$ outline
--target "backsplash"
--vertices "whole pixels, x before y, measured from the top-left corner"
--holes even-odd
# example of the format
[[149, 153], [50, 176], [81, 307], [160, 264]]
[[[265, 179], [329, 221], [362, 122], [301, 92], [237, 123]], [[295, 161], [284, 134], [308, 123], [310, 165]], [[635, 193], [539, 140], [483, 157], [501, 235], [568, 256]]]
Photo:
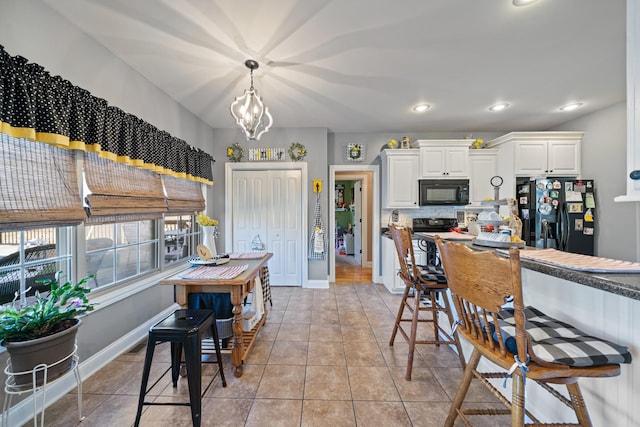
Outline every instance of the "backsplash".
[[[482, 208], [472, 209], [467, 206], [424, 206], [417, 209], [398, 209], [399, 213], [399, 219], [398, 223], [402, 225], [411, 227], [413, 218], [458, 218], [458, 212], [464, 212], [464, 216], [465, 220], [470, 215], [475, 215], [483, 210]], [[386, 228], [391, 222], [391, 218], [393, 209], [382, 209], [381, 211], [380, 224], [381, 228]], [[462, 226], [466, 225], [466, 221], [463, 223], [458, 222]]]

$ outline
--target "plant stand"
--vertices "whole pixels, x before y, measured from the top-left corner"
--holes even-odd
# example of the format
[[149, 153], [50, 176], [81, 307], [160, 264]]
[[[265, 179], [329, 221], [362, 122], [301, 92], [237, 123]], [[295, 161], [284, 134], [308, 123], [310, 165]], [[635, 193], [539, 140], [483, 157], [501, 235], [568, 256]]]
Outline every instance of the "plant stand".
[[[9, 427], [9, 414], [13, 395], [18, 395], [26, 393], [32, 393], [33, 407], [34, 414], [33, 423], [34, 427], [37, 427], [38, 414], [40, 414], [40, 426], [44, 427], [44, 418], [46, 406], [46, 390], [48, 383], [48, 373], [49, 369], [57, 365], [67, 363], [71, 359], [71, 367], [70, 371], [52, 381], [52, 383], [64, 377], [71, 371], [74, 372], [77, 384], [78, 392], [78, 417], [79, 421], [83, 421], [82, 410], [82, 384], [78, 365], [79, 359], [77, 355], [77, 345], [74, 345], [73, 352], [54, 363], [50, 364], [41, 364], [34, 367], [31, 371], [13, 372], [10, 357], [7, 361], [7, 365], [4, 371], [7, 377], [5, 384], [5, 397], [3, 406], [2, 423], [2, 427]], [[32, 379], [31, 384], [16, 384], [16, 375], [31, 375]], [[41, 384], [37, 385], [37, 378], [40, 383], [40, 377], [44, 379]]]

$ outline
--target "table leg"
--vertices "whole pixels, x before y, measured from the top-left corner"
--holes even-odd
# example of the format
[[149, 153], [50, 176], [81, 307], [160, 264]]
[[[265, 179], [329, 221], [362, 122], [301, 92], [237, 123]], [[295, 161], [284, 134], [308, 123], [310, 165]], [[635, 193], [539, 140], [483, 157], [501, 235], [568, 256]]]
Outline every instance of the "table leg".
[[234, 335], [232, 339], [232, 363], [234, 367], [234, 375], [237, 377], [241, 377], [243, 373], [243, 359], [244, 346], [242, 316], [242, 307], [243, 297], [242, 286], [233, 286], [231, 294], [231, 302], [233, 306], [232, 312], [234, 315], [232, 326]]

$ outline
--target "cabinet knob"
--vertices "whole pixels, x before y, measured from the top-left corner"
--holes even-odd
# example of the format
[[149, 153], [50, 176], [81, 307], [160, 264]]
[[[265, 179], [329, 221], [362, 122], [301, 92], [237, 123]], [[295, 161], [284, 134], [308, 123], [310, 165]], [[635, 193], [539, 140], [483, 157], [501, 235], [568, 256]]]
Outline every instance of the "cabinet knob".
[[640, 180], [640, 170], [635, 170], [631, 172], [630, 171], [629, 177], [633, 180]]

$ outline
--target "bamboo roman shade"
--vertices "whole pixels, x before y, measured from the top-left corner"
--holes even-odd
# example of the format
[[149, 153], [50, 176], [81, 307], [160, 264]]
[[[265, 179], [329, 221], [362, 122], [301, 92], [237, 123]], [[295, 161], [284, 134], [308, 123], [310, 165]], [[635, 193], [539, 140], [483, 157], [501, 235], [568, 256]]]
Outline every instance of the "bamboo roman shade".
[[205, 209], [205, 203], [200, 183], [172, 177], [168, 176], [164, 176], [164, 186], [167, 198], [168, 210], [171, 213], [191, 213], [197, 211], [201, 211]]
[[50, 145], [37, 143], [23, 138], [15, 138], [5, 134], [0, 134], [0, 231], [4, 231], [33, 228], [80, 224], [86, 217], [82, 205], [77, 181], [75, 152], [54, 147]]
[[97, 153], [85, 153], [84, 174], [87, 187], [89, 192], [84, 196], [90, 222], [111, 222], [119, 216], [126, 216], [127, 220], [157, 218], [167, 211], [167, 207], [160, 175], [154, 172], [130, 166], [99, 157]]

